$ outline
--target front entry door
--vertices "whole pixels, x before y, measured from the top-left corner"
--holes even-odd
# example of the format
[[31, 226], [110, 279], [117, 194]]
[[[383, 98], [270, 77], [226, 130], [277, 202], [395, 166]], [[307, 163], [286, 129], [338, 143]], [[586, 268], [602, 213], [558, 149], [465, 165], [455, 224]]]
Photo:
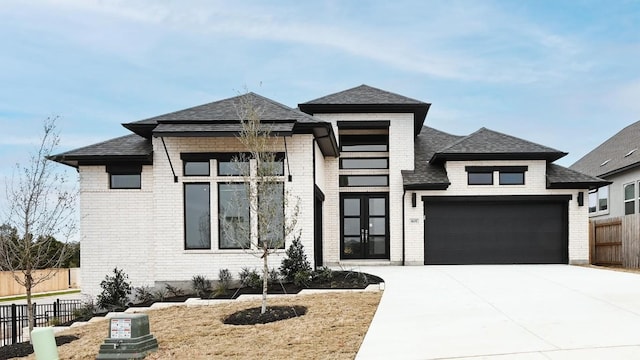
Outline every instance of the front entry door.
[[388, 194], [358, 194], [342, 193], [341, 198], [341, 259], [389, 259]]

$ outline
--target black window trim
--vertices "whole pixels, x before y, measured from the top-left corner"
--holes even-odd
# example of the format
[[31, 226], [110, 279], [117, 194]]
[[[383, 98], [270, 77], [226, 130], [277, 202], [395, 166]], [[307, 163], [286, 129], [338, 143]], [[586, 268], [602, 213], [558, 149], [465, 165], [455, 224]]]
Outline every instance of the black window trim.
[[[109, 189], [124, 190], [138, 190], [142, 188], [142, 179], [141, 175], [142, 171], [142, 164], [114, 164], [112, 165], [106, 165], [105, 169], [109, 176]], [[138, 175], [138, 185], [134, 187], [113, 187], [113, 176], [117, 176], [120, 175]]]
[[[282, 189], [282, 197], [283, 203], [282, 210], [283, 220], [282, 235], [283, 241], [282, 246], [272, 250], [282, 250], [286, 248], [285, 229], [286, 216], [285, 201], [285, 194], [286, 194], [284, 181], [277, 181], [268, 183], [272, 184], [276, 184], [281, 185]], [[260, 214], [260, 194], [258, 194], [258, 211], [257, 215], [258, 219], [257, 218], [258, 224], [257, 223], [258, 231], [258, 238], [260, 234], [260, 228], [259, 230], [260, 222], [259, 218]], [[260, 239], [258, 239], [258, 243], [260, 243]]]
[[[247, 152], [201, 152], [199, 153], [181, 153], [180, 157], [183, 162], [188, 161], [203, 162], [205, 161], [216, 160], [216, 176], [232, 177], [233, 176], [242, 176], [242, 174], [236, 175], [220, 175], [220, 162], [228, 162], [236, 158], [244, 156], [248, 159], [251, 158], [251, 153]], [[286, 152], [275, 152], [275, 161], [284, 161], [286, 157]], [[211, 172], [211, 168], [209, 171], [209, 175], [191, 175], [194, 176], [210, 176]], [[283, 167], [283, 175], [278, 176], [284, 176], [284, 165]], [[183, 166], [183, 175], [184, 173], [184, 164]]]
[[208, 251], [212, 250], [211, 228], [209, 231], [209, 248], [189, 248], [187, 245], [187, 229], [186, 212], [187, 208], [186, 199], [186, 187], [189, 185], [209, 185], [209, 224], [211, 225], [211, 182], [184, 182], [183, 185], [183, 247], [185, 251]]
[[[353, 174], [345, 175], [347, 174], [343, 174], [339, 175], [339, 187], [357, 188], [368, 187], [388, 187], [389, 185], [389, 175], [385, 174], [366, 174], [368, 175]], [[386, 179], [386, 185], [342, 185], [340, 180], [344, 177], [385, 177]]]
[[[525, 173], [526, 172], [520, 171], [500, 171], [499, 174], [499, 185], [509, 186], [513, 186], [524, 185], [526, 184]], [[516, 183], [503, 182], [502, 175], [503, 174], [521, 174], [522, 176], [522, 182]]]
[[[210, 160], [208, 159], [204, 160], [206, 159], [198, 160], [191, 159], [189, 160], [183, 160], [183, 176], [187, 177], [204, 176], [210, 176], [211, 172], [211, 167]], [[208, 163], [208, 170], [206, 174], [187, 174], [186, 167], [188, 162], [200, 163], [198, 162], [204, 163]]]
[[[339, 137], [339, 150], [342, 152], [389, 152], [389, 134], [340, 134]], [[353, 137], [354, 138], [362, 139], [362, 142], [354, 143], [346, 146], [359, 145], [385, 145], [387, 150], [343, 150], [344, 142], [343, 138], [349, 138]], [[366, 140], [371, 140], [372, 138], [376, 138], [380, 140], [384, 139], [386, 141], [374, 142], [372, 143]]]
[[[339, 169], [344, 170], [362, 170], [360, 169], [369, 170], [380, 170], [389, 169], [389, 157], [341, 157], [339, 163]], [[344, 168], [343, 165], [343, 160], [370, 160], [368, 159], [375, 160], [386, 160], [386, 167], [382, 168], [373, 168], [369, 167], [365, 168]]]
[[[221, 247], [222, 232], [223, 228], [222, 228], [220, 212], [221, 213], [220, 189], [222, 185], [244, 185], [244, 182], [239, 181], [237, 182], [217, 182], [217, 202], [218, 224], [218, 250], [243, 250], [242, 246], [232, 247]], [[250, 210], [251, 205], [249, 205], [249, 228], [252, 229], [251, 220], [251, 208]], [[249, 239], [249, 245], [251, 248], [251, 239]]]
[[[492, 185], [494, 184], [494, 180], [493, 171], [468, 171], [467, 174], [467, 184], [470, 185]], [[476, 174], [489, 174], [491, 175], [490, 180], [491, 181], [487, 183], [485, 182], [472, 182], [471, 180], [471, 176]]]

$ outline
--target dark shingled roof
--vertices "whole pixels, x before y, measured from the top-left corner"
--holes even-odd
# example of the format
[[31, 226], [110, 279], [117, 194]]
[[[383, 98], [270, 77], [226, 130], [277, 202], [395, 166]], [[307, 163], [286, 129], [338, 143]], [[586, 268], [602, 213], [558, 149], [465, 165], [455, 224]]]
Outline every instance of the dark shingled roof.
[[[471, 160], [487, 158], [496, 159], [516, 159], [520, 160], [537, 159], [544, 159], [548, 160], [547, 169], [547, 188], [566, 189], [591, 189], [606, 185], [607, 181], [591, 176], [551, 163], [558, 154], [565, 154], [556, 150], [507, 135], [482, 128], [478, 131], [468, 136], [456, 136], [428, 127], [423, 127], [421, 133], [415, 139], [415, 171], [402, 171], [404, 188], [408, 190], [439, 190], [446, 189], [450, 184], [444, 166], [444, 160]], [[437, 157], [444, 152], [450, 152], [456, 156]], [[496, 156], [492, 157], [486, 156], [490, 150], [496, 151]], [[434, 157], [441, 161], [433, 161]], [[482, 151], [474, 152], [475, 148]], [[487, 144], [481, 142], [484, 138]], [[550, 152], [552, 156], [544, 155]], [[536, 156], [542, 152], [543, 156]], [[550, 160], [544, 157], [549, 156]]]
[[566, 155], [566, 153], [522, 139], [487, 129], [483, 127], [477, 131], [459, 140], [445, 148], [439, 150], [431, 159], [431, 163], [436, 163], [449, 160], [512, 160], [537, 159], [541, 160], [554, 161]]
[[414, 151], [415, 153], [415, 167], [413, 171], [402, 171], [404, 187], [407, 189], [446, 189], [450, 183], [443, 165], [441, 164], [430, 164], [429, 160], [439, 149], [444, 148], [464, 137], [462, 136], [456, 136], [428, 127], [424, 126], [419, 134], [415, 139]]
[[[570, 168], [593, 176], [605, 177], [633, 168], [640, 166], [640, 135], [640, 120], [626, 127], [600, 145], [570, 166]], [[633, 149], [637, 149], [630, 154], [629, 154]]]
[[124, 126], [135, 124], [154, 124], [165, 121], [195, 122], [200, 121], [239, 121], [238, 109], [241, 109], [242, 104], [250, 104], [259, 110], [260, 119], [265, 121], [294, 120], [298, 122], [315, 123], [324, 122], [300, 111], [251, 92], [246, 94], [193, 107], [127, 124]]
[[304, 112], [309, 114], [326, 113], [413, 113], [414, 117], [414, 134], [417, 135], [422, 127], [431, 104], [386, 91], [366, 85], [361, 85], [356, 87], [332, 94], [313, 100], [304, 103], [298, 104], [299, 109]]
[[300, 104], [302, 106], [310, 104], [321, 104], [325, 105], [330, 104], [341, 105], [356, 104], [360, 105], [385, 104], [426, 104], [424, 102], [386, 91], [363, 84], [359, 86], [325, 96]]
[[135, 134], [131, 134], [84, 147], [72, 150], [59, 154], [48, 157], [51, 160], [75, 167], [85, 164], [106, 164], [120, 161], [124, 162], [129, 161], [134, 161], [149, 164], [152, 162], [152, 153], [153, 153], [151, 140]]
[[595, 189], [610, 184], [608, 181], [582, 173], [556, 164], [547, 164], [547, 188], [553, 189], [572, 188], [570, 189], [581, 188]]

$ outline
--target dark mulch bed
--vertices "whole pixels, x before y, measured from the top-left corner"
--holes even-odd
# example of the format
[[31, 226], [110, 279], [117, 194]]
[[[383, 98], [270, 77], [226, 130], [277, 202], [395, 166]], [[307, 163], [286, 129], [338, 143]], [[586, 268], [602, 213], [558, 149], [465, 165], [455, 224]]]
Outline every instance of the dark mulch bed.
[[[0, 360], [4, 360], [13, 358], [18, 357], [22, 357], [27, 356], [33, 353], [33, 346], [28, 342], [24, 342], [16, 344], [0, 347]], [[64, 336], [59, 336], [55, 338], [56, 343], [58, 347], [59, 346], [73, 341], [78, 339], [78, 337], [70, 335], [66, 335]]]
[[225, 324], [236, 325], [248, 325], [263, 324], [292, 318], [306, 314], [307, 308], [303, 306], [299, 306], [276, 306], [268, 307], [265, 313], [261, 315], [261, 307], [245, 309], [234, 313], [222, 320]]
[[[381, 278], [374, 275], [349, 271], [333, 271], [331, 279], [321, 280], [323, 279], [315, 279], [311, 281], [305, 286], [297, 286], [292, 283], [284, 282], [280, 284], [270, 284], [268, 294], [297, 294], [300, 290], [307, 289], [363, 289], [372, 284], [377, 284], [383, 282]], [[211, 298], [218, 299], [234, 299], [243, 294], [262, 294], [262, 288], [256, 288], [245, 287], [237, 289], [231, 289], [224, 293], [220, 294], [212, 294]]]
[[[179, 296], [167, 297], [162, 300], [162, 302], [183, 302], [190, 298], [194, 297], [194, 295], [181, 295], [183, 296]], [[137, 303], [132, 303], [128, 304], [130, 308], [131, 307], [149, 307], [156, 302], [158, 301], [155, 300], [149, 300], [149, 301]]]

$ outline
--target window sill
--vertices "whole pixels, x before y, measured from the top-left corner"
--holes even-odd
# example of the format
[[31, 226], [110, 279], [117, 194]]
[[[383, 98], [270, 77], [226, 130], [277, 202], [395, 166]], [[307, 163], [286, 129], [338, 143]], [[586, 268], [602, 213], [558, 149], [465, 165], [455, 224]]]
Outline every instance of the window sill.
[[[195, 249], [191, 250], [183, 250], [182, 253], [187, 255], [196, 254], [202, 254], [211, 255], [222, 254], [226, 255], [237, 254], [243, 254], [258, 253], [257, 249], [253, 250], [231, 249], [214, 249], [216, 250], [205, 249], [201, 250]], [[277, 255], [285, 253], [285, 249], [278, 249], [275, 253], [271, 253]]]

